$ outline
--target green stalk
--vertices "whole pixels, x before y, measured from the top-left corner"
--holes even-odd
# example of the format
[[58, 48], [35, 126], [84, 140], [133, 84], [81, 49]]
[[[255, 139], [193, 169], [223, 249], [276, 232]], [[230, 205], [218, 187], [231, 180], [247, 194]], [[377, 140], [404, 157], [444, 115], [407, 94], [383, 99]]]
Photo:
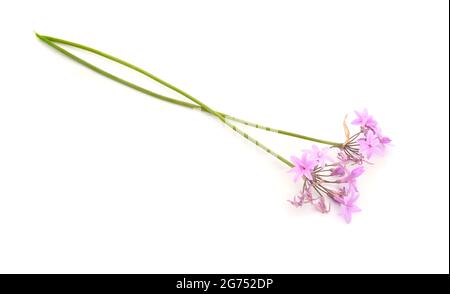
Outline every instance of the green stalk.
[[[45, 38], [51, 42], [63, 44], [84, 50], [95, 54], [125, 66], [138, 72], [158, 82], [183, 95], [186, 94], [180, 90], [175, 90], [175, 87], [165, 82], [144, 70], [136, 66], [118, 58], [93, 48], [84, 45], [61, 39], [48, 36], [41, 36], [36, 34], [40, 39]], [[229, 115], [225, 113], [216, 111], [215, 113], [218, 114], [224, 118], [249, 126], [264, 130], [302, 139], [338, 147], [342, 146], [342, 143], [325, 140], [303, 135], [296, 133], [274, 128], [251, 122]], [[165, 96], [161, 95], [138, 86], [132, 83], [122, 80], [122, 81], [126, 82], [126, 85], [134, 89], [154, 97], [174, 104], [193, 109], [197, 109], [212, 114], [208, 109], [199, 105], [189, 103]], [[109, 78], [112, 76], [103, 74]]]
[[319, 139], [312, 137], [299, 134], [291, 132], [273, 128], [259, 124], [253, 123], [239, 118], [233, 117], [233, 116], [221, 113], [226, 119], [232, 120], [243, 124], [249, 126], [267, 131], [278, 133], [280, 134], [298, 138], [323, 144], [325, 144], [337, 147], [340, 147], [344, 144], [325, 140]]
[[92, 52], [96, 53], [107, 58], [127, 66], [151, 78], [161, 84], [171, 89], [198, 104], [199, 108], [207, 111], [211, 114], [217, 117], [229, 127], [248, 140], [265, 151], [278, 159], [290, 167], [294, 166], [291, 162], [259, 142], [229, 122], [221, 115], [197, 99], [183, 91], [148, 72], [133, 65], [120, 60], [117, 58], [108, 55], [95, 49], [68, 41], [47, 36], [43, 36], [36, 33], [37, 37], [48, 45], [70, 58], [98, 73], [115, 81], [153, 97], [183, 106], [190, 107], [190, 104], [171, 98], [161, 95], [122, 79], [110, 73], [103, 70], [84, 60], [55, 44], [56, 43], [60, 43], [69, 45]]

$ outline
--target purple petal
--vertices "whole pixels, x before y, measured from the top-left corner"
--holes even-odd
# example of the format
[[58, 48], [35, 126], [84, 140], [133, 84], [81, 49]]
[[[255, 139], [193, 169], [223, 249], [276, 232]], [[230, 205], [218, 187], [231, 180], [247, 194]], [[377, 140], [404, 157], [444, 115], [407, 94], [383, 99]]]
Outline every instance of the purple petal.
[[351, 212], [349, 212], [348, 208], [346, 206], [342, 206], [341, 213], [341, 214], [347, 223], [350, 223], [352, 218], [351, 216]]
[[358, 177], [362, 174], [364, 173], [364, 167], [362, 166], [356, 168], [351, 171], [351, 175], [350, 176], [354, 178]]
[[354, 119], [351, 123], [351, 124], [356, 125], [360, 125], [362, 122], [360, 118], [358, 118]]
[[352, 195], [351, 193], [350, 198], [348, 202], [347, 201], [348, 206], [349, 206], [353, 207], [353, 205], [354, 207], [353, 202], [354, 204], [359, 197], [359, 194], [356, 192], [352, 192]]
[[345, 168], [341, 165], [337, 166], [336, 168], [332, 169], [331, 175], [334, 176], [341, 176], [345, 175]]
[[391, 139], [388, 137], [382, 137], [380, 140], [381, 143], [383, 144], [387, 144], [391, 143]]

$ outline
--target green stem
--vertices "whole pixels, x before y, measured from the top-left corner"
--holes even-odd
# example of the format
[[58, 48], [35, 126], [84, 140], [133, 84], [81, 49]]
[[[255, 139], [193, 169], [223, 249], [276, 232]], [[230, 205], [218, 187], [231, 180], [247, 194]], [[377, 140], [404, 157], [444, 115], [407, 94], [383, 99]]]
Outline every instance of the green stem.
[[[69, 41], [48, 36], [41, 36], [37, 34], [38, 38], [42, 39], [42, 37], [52, 42], [64, 44], [90, 52], [103, 57], [132, 69], [158, 82], [164, 82], [163, 85], [170, 85], [170, 88], [174, 90], [175, 87], [165, 82], [144, 70], [136, 66], [118, 58], [93, 48]], [[251, 122], [217, 111], [216, 113], [227, 119], [260, 129], [306, 140], [338, 147], [343, 145], [341, 143], [325, 140], [303, 135], [296, 133], [274, 128]], [[210, 113], [208, 109], [198, 105], [189, 103], [165, 96], [161, 95], [138, 86], [128, 81], [126, 85], [134, 89], [159, 99], [188, 108], [201, 110]], [[105, 76], [111, 78], [110, 74]]]
[[306, 140], [315, 142], [329, 145], [337, 147], [341, 147], [343, 143], [339, 143], [320, 139], [291, 132], [273, 128], [269, 127], [259, 124], [254, 123], [222, 113], [222, 115], [226, 118], [243, 124], [249, 126], [267, 131], [278, 133], [280, 134], [298, 138]]
[[151, 74], [140, 68], [97, 50], [86, 46], [68, 41], [47, 36], [43, 36], [36, 33], [36, 36], [41, 40], [66, 56], [72, 59], [98, 73], [124, 85], [156, 98], [180, 105], [190, 107], [190, 104], [168, 97], [156, 93], [129, 82], [101, 69], [71, 53], [57, 45], [54, 43], [60, 43], [80, 48], [100, 55], [129, 67], [147, 76], [161, 84], [184, 96], [199, 105], [200, 109], [203, 109], [207, 111], [211, 114], [217, 117], [229, 127], [245, 138], [284, 163], [290, 167], [294, 166], [291, 162], [259, 142], [226, 120], [223, 116], [212, 109], [192, 96], [174, 86]]

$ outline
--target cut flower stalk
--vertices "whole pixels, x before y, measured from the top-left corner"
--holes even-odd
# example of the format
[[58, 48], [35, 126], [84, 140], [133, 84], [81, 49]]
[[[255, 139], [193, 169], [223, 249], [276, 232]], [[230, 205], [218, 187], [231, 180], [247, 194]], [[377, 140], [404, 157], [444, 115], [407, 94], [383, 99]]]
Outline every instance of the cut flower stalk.
[[[325, 196], [341, 206], [341, 214], [347, 222], [351, 221], [352, 213], [359, 212], [359, 208], [354, 204], [360, 195], [356, 185], [356, 180], [364, 171], [363, 164], [369, 161], [372, 155], [382, 153], [391, 140], [387, 137], [383, 136], [377, 123], [366, 111], [356, 112], [357, 118], [351, 123], [360, 126], [360, 131], [350, 137], [348, 127], [344, 122], [346, 139], [344, 143], [333, 142], [278, 129], [247, 121], [213, 109], [199, 100], [169, 83], [146, 71], [132, 64], [93, 48], [84, 45], [53, 37], [36, 34], [38, 38], [67, 57], [98, 73], [115, 81], [152, 97], [181, 106], [202, 111], [214, 116], [243, 137], [273, 156], [291, 168], [290, 172], [295, 173], [294, 181], [302, 179], [301, 192], [288, 202], [297, 207], [301, 206], [306, 203], [310, 203], [318, 210], [323, 213], [330, 212], [330, 205], [326, 204]], [[102, 69], [69, 52], [57, 44], [62, 44], [81, 49], [95, 54], [125, 66], [146, 76], [166, 87], [184, 96], [193, 103], [186, 102], [154, 92], [114, 75]], [[230, 122], [235, 122], [267, 131], [331, 146], [320, 149], [313, 144], [312, 150], [305, 150], [300, 158], [292, 156], [290, 161], [267, 147]], [[335, 160], [329, 153], [333, 150], [337, 150]]]

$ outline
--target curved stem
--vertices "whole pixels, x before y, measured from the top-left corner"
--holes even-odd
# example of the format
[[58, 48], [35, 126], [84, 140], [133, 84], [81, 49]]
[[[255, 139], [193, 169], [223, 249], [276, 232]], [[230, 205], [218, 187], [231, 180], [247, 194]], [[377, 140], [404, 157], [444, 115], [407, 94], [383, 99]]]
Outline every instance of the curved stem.
[[[180, 105], [190, 107], [191, 104], [187, 103], [168, 97], [161, 95], [129, 82], [101, 69], [86, 61], [71, 53], [57, 45], [54, 43], [61, 43], [74, 46], [83, 49], [93, 52], [99, 52], [104, 57], [109, 56], [111, 60], [118, 61], [120, 60], [118, 59], [92, 48], [60, 39], [40, 35], [36, 33], [36, 36], [41, 40], [66, 56], [72, 59], [98, 73], [115, 81], [153, 97]], [[220, 114], [216, 112], [192, 96], [172, 85], [138, 67], [122, 61], [120, 63], [140, 72], [167, 87], [175, 91], [198, 104], [198, 107], [207, 111], [217, 117], [229, 127], [245, 138], [284, 163], [290, 167], [294, 166], [291, 162], [267, 147], [229, 122]]]
[[[113, 56], [93, 48], [84, 45], [61, 39], [48, 36], [41, 36], [36, 34], [40, 39], [44, 38], [52, 42], [63, 44], [81, 49], [95, 54], [125, 66], [138, 72], [158, 82], [183, 95], [188, 94], [165, 82], [148, 72], [132, 64]], [[324, 140], [296, 133], [274, 128], [251, 122], [217, 111], [214, 113], [216, 113], [227, 119], [260, 129], [306, 140], [338, 147], [342, 146], [342, 143], [332, 142], [334, 141]], [[146, 93], [156, 98], [185, 107], [196, 109], [211, 113], [208, 109], [199, 105], [192, 104], [152, 92], [133, 84], [129, 82], [128, 86], [142, 92], [137, 87], [144, 89]], [[111, 78], [108, 74], [107, 77]]]

